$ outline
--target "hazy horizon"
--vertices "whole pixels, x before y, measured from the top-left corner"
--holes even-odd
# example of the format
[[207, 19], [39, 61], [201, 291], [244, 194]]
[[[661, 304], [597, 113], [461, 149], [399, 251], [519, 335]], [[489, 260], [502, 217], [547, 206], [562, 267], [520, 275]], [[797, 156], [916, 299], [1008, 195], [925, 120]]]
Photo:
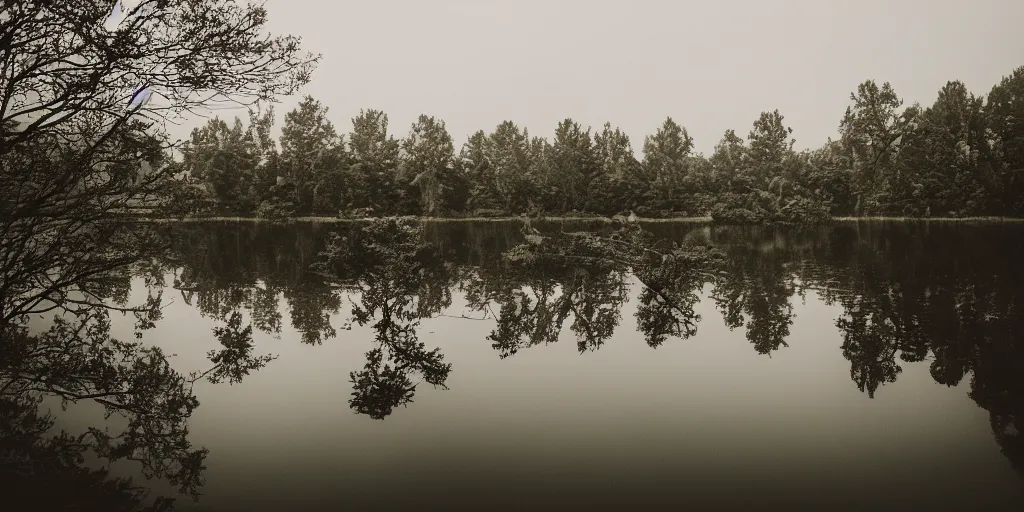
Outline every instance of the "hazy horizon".
[[[424, 2], [397, 0], [344, 5], [318, 0], [266, 0], [271, 31], [302, 36], [305, 49], [324, 56], [310, 83], [294, 96], [284, 98], [275, 106], [278, 130], [285, 114], [307, 93], [329, 108], [329, 117], [340, 133], [347, 133], [360, 109], [377, 109], [389, 114], [389, 131], [400, 138], [421, 113], [444, 119], [458, 149], [475, 130], [489, 131], [508, 118], [534, 135], [550, 138], [558, 122], [568, 117], [595, 130], [607, 121], [627, 132], [638, 155], [645, 136], [653, 133], [669, 115], [695, 138], [695, 149], [708, 155], [727, 128], [745, 137], [760, 112], [778, 108], [794, 131], [797, 149], [814, 148], [834, 137], [851, 92], [865, 79], [891, 83], [906, 104], [930, 105], [945, 82], [960, 79], [975, 95], [984, 95], [1004, 76], [1024, 63], [1024, 38], [1018, 35], [1015, 21], [1024, 17], [1024, 2], [985, 0], [974, 3], [866, 0], [823, 3], [806, 0], [668, 3], [657, 1], [624, 2], [565, 0], [555, 2], [456, 0]], [[170, 130], [174, 137], [183, 137], [206, 120], [196, 118]], [[241, 109], [214, 112], [222, 117], [246, 116]]]
[[[0, 375], [0, 503], [34, 503], [38, 509], [230, 511], [436, 509], [543, 510], [655, 508], [861, 510], [1024, 510], [1024, 151], [1024, 36], [1018, 35], [1024, 0], [773, 1], [393, 0], [355, 3], [318, 0], [66, 0], [0, 3]], [[935, 106], [894, 121], [893, 96], [871, 93], [850, 110], [851, 93], [868, 80], [890, 85], [909, 105]], [[243, 100], [292, 92], [275, 106], [275, 126], [227, 99]], [[630, 136], [585, 137], [566, 118], [598, 132], [607, 122]], [[836, 132], [848, 110], [844, 140], [809, 155]], [[308, 52], [323, 56], [311, 80]], [[986, 110], [965, 89], [993, 98]]]

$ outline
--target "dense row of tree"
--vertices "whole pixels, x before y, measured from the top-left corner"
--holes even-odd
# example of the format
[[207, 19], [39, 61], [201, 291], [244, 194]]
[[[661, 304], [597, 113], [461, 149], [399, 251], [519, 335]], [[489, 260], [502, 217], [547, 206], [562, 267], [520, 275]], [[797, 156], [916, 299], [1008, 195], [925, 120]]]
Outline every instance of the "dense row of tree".
[[745, 138], [729, 129], [709, 157], [694, 152], [694, 140], [672, 117], [643, 141], [641, 158], [636, 155], [629, 136], [610, 124], [593, 131], [568, 118], [557, 125], [553, 140], [534, 136], [507, 120], [490, 132], [477, 131], [457, 150], [442, 120], [422, 115], [402, 139], [389, 132], [388, 115], [374, 109], [360, 112], [347, 136], [338, 133], [323, 105], [308, 95], [296, 109], [286, 114], [279, 141], [272, 140], [273, 110], [252, 116], [247, 126], [237, 117], [232, 124], [216, 117], [194, 132], [181, 149], [180, 169], [185, 177], [180, 204], [187, 212], [266, 216], [316, 215], [420, 215], [615, 214], [633, 211], [642, 216], [710, 215], [725, 222], [802, 222], [847, 215], [960, 216], [991, 215], [1024, 216], [1024, 66], [997, 84], [985, 99], [972, 95], [960, 81], [946, 83], [932, 107], [905, 106], [888, 83], [880, 85], [870, 80], [859, 85], [840, 124], [840, 138], [814, 150], [795, 151], [792, 131], [779, 111], [762, 112]]

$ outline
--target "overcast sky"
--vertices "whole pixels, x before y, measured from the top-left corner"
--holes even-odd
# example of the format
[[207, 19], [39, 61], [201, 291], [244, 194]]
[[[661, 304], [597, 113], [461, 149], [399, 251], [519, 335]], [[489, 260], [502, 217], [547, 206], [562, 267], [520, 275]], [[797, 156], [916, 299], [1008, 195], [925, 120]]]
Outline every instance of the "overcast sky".
[[[330, 117], [340, 132], [347, 133], [359, 108], [376, 108], [389, 114], [391, 130], [400, 137], [421, 112], [444, 119], [459, 148], [470, 133], [482, 128], [489, 131], [506, 118], [530, 130], [531, 135], [551, 136], [557, 123], [567, 117], [596, 128], [608, 121], [628, 132], [638, 153], [645, 135], [652, 133], [669, 115], [695, 136], [697, 150], [708, 154], [728, 127], [745, 136], [761, 110], [779, 109], [794, 132], [798, 148], [815, 147], [837, 133], [837, 125], [857, 84], [868, 78], [890, 82], [907, 103], [930, 104], [946, 81], [960, 79], [976, 94], [986, 94], [999, 79], [1024, 63], [1024, 0], [697, 0], [361, 0], [267, 0], [271, 30], [300, 35], [310, 51], [323, 53], [323, 61], [301, 94], [310, 94], [330, 108]], [[294, 96], [277, 105], [278, 122], [299, 100]]]

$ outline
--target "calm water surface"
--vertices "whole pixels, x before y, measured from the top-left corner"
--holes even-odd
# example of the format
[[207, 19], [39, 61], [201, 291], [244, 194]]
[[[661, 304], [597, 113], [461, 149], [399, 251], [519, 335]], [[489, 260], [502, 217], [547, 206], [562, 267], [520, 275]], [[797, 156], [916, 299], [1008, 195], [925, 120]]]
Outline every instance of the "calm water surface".
[[[209, 448], [204, 494], [198, 505], [179, 498], [182, 510], [262, 510], [494, 509], [657, 508], [742, 509], [780, 506], [856, 510], [1024, 510], [1024, 443], [1019, 430], [1024, 423], [1024, 226], [849, 223], [803, 232], [681, 224], [646, 225], [660, 238], [713, 244], [726, 252], [726, 272], [688, 283], [689, 318], [660, 314], [635, 276], [578, 267], [518, 271], [503, 264], [500, 254], [524, 240], [520, 225], [501, 223], [427, 223], [422, 240], [440, 247], [444, 257], [416, 270], [413, 289], [380, 285], [372, 275], [332, 286], [306, 271], [330, 231], [354, 228], [328, 225], [264, 226], [244, 223], [181, 225], [164, 266], [162, 287], [135, 276], [128, 291], [135, 301], [162, 288], [167, 308], [145, 340], [165, 349], [182, 372], [210, 366], [206, 354], [218, 345], [211, 331], [235, 311], [254, 327], [255, 352], [278, 357], [236, 385], [197, 384], [200, 405], [190, 422], [192, 443]], [[422, 372], [369, 370], [366, 364], [382, 319], [424, 345], [419, 355], [437, 349], [451, 369], [443, 388], [424, 383]], [[95, 420], [89, 411], [70, 411], [61, 418], [64, 425], [85, 425]], [[359, 376], [374, 382], [379, 393], [354, 394]], [[543, 224], [540, 231], [589, 229], [583, 224]], [[382, 389], [399, 393], [408, 403], [394, 405]], [[115, 326], [131, 337], [128, 319]]]

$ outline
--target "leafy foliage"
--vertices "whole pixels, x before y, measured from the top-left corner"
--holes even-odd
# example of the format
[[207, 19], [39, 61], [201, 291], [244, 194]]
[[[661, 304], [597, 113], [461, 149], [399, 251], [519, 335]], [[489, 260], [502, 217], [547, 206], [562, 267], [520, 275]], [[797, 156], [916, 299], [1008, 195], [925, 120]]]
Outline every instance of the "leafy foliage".
[[[266, 34], [266, 11], [261, 5], [223, 0], [141, 0], [130, 18], [115, 29], [103, 26], [112, 6], [107, 0], [0, 2], [0, 65], [5, 71], [0, 92], [0, 406], [4, 442], [5, 482], [68, 483], [69, 499], [104, 510], [142, 509], [142, 494], [130, 482], [80, 468], [86, 453], [108, 461], [135, 460], [146, 478], [163, 478], [197, 499], [202, 483], [206, 450], [190, 445], [187, 422], [199, 403], [191, 389], [201, 374], [183, 374], [173, 368], [164, 352], [142, 343], [143, 332], [161, 319], [161, 294], [150, 295], [141, 305], [127, 305], [131, 271], [140, 273], [155, 288], [163, 277], [155, 257], [170, 245], [159, 226], [129, 223], [132, 213], [179, 215], [206, 211], [208, 202], [220, 201], [233, 211], [249, 211], [267, 138], [265, 131], [272, 121], [260, 120], [255, 132], [217, 121], [209, 123], [182, 147], [182, 161], [174, 162], [168, 151], [175, 146], [162, 128], [186, 112], [222, 105], [257, 106], [305, 85], [319, 57], [303, 53], [298, 38]], [[64, 403], [95, 402], [109, 415], [124, 416], [127, 425], [117, 431], [90, 427], [84, 434], [48, 431], [53, 422], [33, 410], [45, 396], [60, 398]], [[226, 352], [214, 357], [235, 381], [257, 366], [242, 347], [244, 337], [224, 337]], [[110, 311], [135, 315], [135, 340], [127, 341], [111, 337]], [[159, 101], [127, 108], [140, 85], [156, 92]], [[29, 317], [53, 313], [50, 323], [30, 328]], [[63, 487], [30, 498], [34, 503], [62, 493]], [[159, 499], [154, 508], [164, 509], [170, 501]]]

